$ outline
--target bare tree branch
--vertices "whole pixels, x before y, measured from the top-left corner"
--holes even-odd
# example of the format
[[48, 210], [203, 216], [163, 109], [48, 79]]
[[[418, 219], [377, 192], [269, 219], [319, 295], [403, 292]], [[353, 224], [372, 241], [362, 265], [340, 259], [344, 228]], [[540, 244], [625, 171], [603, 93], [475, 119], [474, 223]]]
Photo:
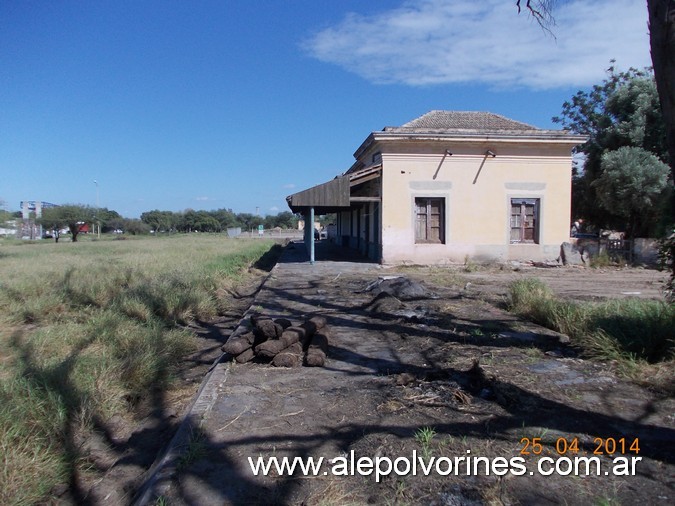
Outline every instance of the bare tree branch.
[[[556, 25], [553, 11], [557, 0], [526, 0], [525, 7], [527, 11], [543, 30], [555, 38], [552, 28]], [[522, 10], [521, 4], [523, 0], [517, 0], [516, 3], [519, 15]]]

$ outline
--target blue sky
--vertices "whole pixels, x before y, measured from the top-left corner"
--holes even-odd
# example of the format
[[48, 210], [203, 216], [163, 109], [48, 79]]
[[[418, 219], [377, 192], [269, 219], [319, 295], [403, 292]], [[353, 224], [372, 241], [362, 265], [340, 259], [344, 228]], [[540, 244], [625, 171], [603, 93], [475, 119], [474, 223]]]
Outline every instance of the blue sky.
[[550, 120], [576, 91], [600, 82], [612, 58], [620, 69], [650, 65], [645, 0], [574, 0], [557, 2], [555, 38], [545, 35], [527, 14], [517, 15], [515, 0], [206, 0], [199, 1], [139, 0], [22, 1], [0, 0], [0, 196], [7, 210], [18, 210], [21, 199], [96, 205], [97, 191], [100, 204], [131, 218], [153, 209], [170, 210], [231, 208], [236, 212], [271, 214], [287, 210], [285, 196], [343, 173], [354, 162], [353, 153], [370, 132], [405, 123], [433, 109], [490, 111], [543, 128], [559, 128]]

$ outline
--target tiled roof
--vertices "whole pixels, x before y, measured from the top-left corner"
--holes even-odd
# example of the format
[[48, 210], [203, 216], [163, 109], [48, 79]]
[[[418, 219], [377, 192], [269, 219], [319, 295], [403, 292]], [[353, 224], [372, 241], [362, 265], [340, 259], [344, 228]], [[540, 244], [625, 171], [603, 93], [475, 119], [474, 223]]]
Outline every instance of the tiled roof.
[[409, 131], [416, 132], [435, 131], [447, 131], [466, 130], [492, 132], [503, 131], [530, 131], [539, 129], [531, 125], [513, 120], [500, 115], [487, 112], [433, 110], [399, 127], [387, 127], [384, 131]]

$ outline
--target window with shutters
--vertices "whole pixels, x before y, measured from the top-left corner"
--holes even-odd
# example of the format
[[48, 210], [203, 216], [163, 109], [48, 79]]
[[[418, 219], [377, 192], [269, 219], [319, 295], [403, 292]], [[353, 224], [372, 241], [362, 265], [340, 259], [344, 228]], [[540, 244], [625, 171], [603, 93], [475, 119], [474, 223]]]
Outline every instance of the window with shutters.
[[445, 244], [445, 239], [444, 235], [445, 227], [445, 198], [415, 198], [415, 243], [434, 243]]
[[539, 199], [511, 199], [510, 212], [510, 244], [539, 243]]

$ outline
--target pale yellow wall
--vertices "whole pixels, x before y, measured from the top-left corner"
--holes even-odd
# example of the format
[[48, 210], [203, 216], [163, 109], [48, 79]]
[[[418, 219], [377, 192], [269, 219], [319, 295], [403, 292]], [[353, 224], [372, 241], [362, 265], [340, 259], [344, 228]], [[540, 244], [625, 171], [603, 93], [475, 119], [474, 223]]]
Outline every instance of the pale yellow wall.
[[[394, 143], [377, 143], [362, 156], [368, 160], [374, 151], [382, 151], [382, 246], [384, 263], [430, 263], [463, 262], [467, 256], [476, 260], [542, 259], [557, 258], [561, 242], [569, 240], [571, 189], [571, 146], [539, 143], [448, 143]], [[446, 197], [446, 243], [441, 245], [415, 244], [413, 203], [415, 196]], [[511, 197], [540, 198], [539, 245], [509, 245], [509, 206]], [[497, 157], [488, 157], [478, 174], [486, 149], [494, 151]], [[454, 154], [442, 158], [446, 148]]]

